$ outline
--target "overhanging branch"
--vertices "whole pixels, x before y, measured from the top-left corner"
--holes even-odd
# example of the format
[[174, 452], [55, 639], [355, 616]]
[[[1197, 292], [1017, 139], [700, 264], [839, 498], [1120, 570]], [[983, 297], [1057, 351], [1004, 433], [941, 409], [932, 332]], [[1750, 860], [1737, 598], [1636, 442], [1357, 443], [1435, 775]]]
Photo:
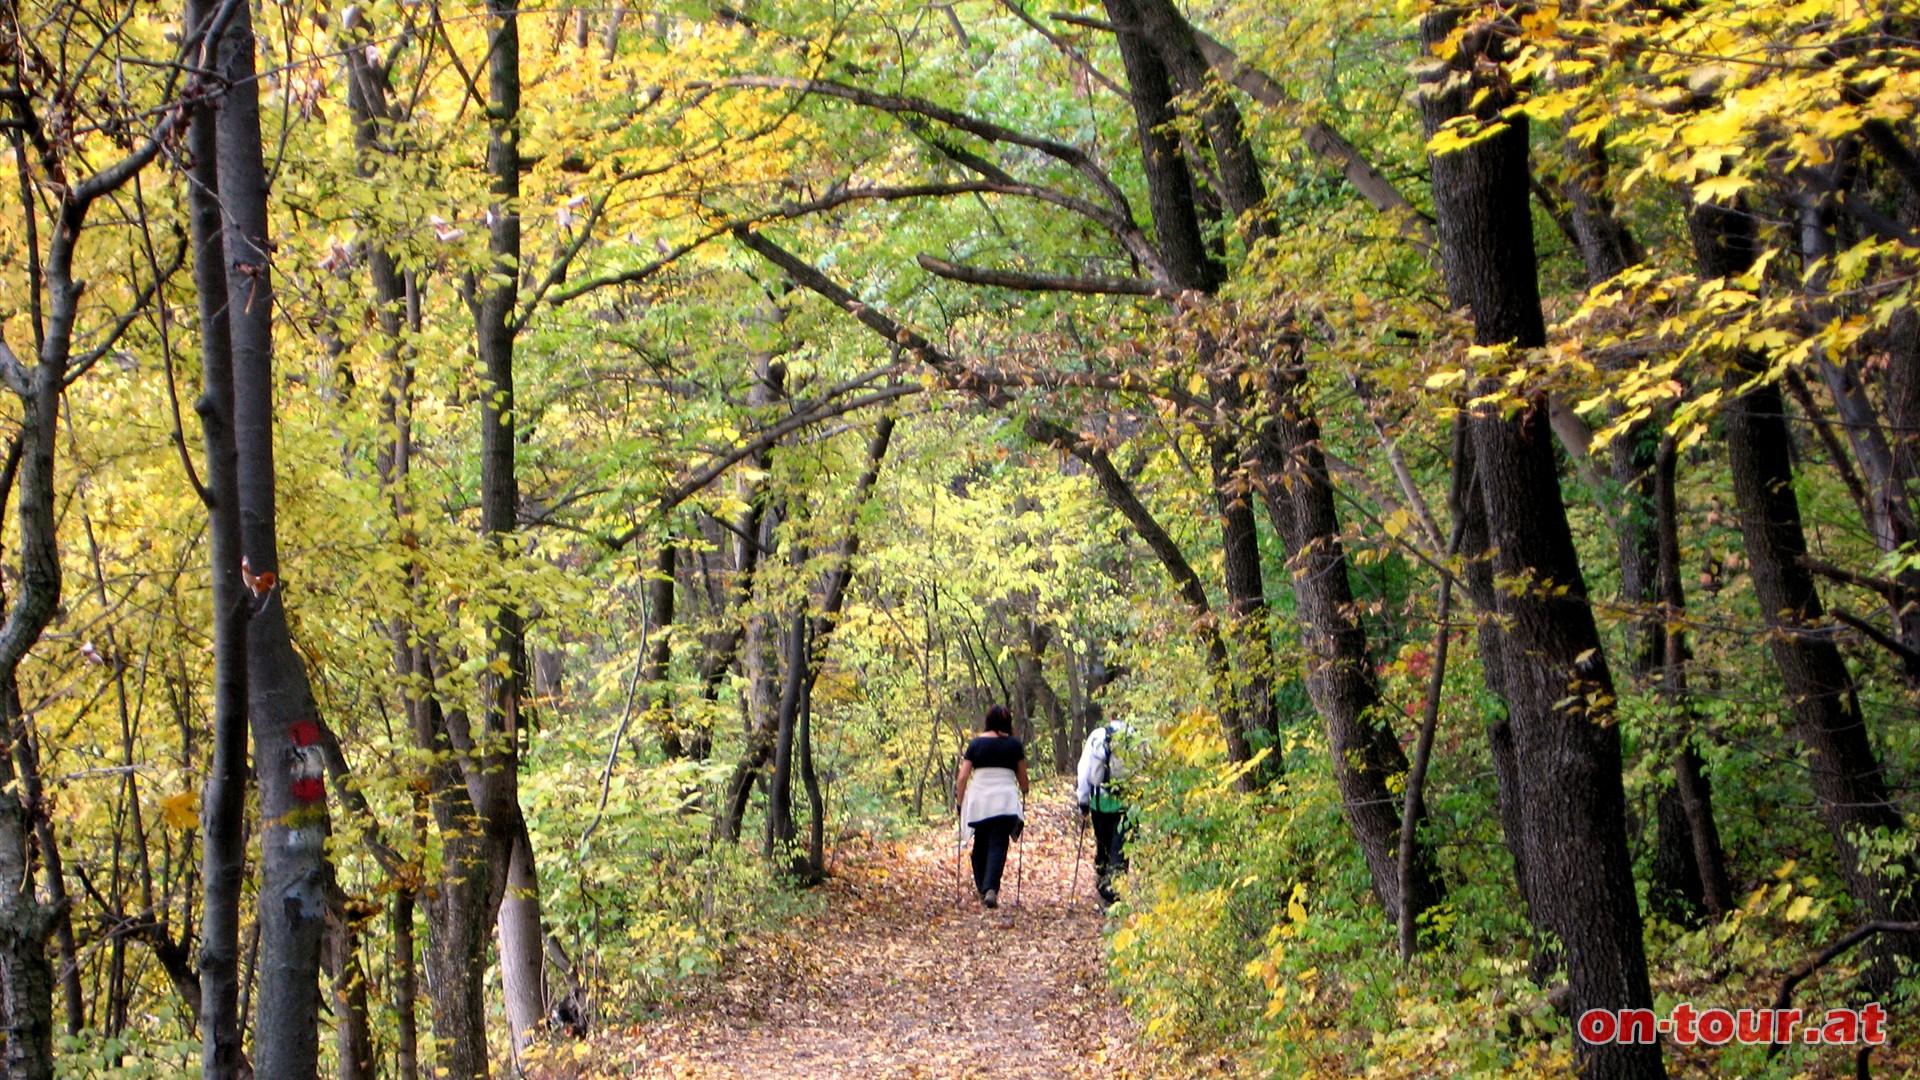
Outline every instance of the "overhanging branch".
[[1144, 279], [1112, 277], [1100, 275], [1066, 275], [1013, 271], [952, 263], [921, 253], [915, 258], [921, 268], [937, 276], [969, 284], [994, 286], [1024, 291], [1065, 292], [1095, 295], [1136, 295], [1172, 300], [1178, 295], [1174, 289]]

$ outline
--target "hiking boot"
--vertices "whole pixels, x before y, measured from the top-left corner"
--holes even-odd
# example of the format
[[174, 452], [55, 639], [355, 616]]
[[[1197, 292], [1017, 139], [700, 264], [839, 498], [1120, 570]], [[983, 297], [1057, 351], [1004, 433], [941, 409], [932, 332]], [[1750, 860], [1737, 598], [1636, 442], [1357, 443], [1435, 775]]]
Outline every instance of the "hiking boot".
[[989, 909], [995, 909], [998, 905], [998, 889], [988, 889], [982, 895], [982, 901], [985, 907]]

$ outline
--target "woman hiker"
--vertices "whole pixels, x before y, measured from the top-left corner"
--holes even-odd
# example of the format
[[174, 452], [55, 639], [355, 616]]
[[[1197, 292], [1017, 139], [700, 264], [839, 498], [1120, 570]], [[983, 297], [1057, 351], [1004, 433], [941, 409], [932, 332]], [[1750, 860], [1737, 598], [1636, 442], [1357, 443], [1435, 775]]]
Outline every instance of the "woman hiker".
[[1000, 884], [1011, 841], [1018, 839], [1023, 827], [1022, 801], [1029, 787], [1024, 743], [1013, 735], [1010, 712], [1002, 705], [993, 705], [985, 715], [982, 734], [972, 739], [965, 750], [956, 783], [956, 801], [964, 828], [962, 838], [973, 837], [971, 859], [976, 889], [985, 908], [997, 908]]

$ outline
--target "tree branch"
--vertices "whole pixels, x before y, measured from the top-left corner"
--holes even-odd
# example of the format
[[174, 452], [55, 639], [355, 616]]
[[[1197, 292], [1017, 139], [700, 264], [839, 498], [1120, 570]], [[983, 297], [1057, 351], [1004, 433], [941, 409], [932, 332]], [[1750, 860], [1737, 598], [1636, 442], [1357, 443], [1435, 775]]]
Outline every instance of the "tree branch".
[[[1376, 210], [1393, 218], [1400, 231], [1428, 252], [1434, 251], [1438, 239], [1432, 222], [1348, 140], [1323, 121], [1316, 120], [1303, 127], [1302, 140], [1313, 154], [1339, 169], [1350, 185]], [[1192, 30], [1206, 62], [1223, 80], [1262, 104], [1274, 109], [1295, 110], [1301, 107], [1299, 100], [1265, 72], [1243, 62], [1231, 48], [1196, 27]]]
[[[1879, 933], [1911, 934], [1920, 933], [1920, 922], [1894, 922], [1876, 921], [1861, 925], [1811, 959], [1797, 966], [1783, 981], [1777, 993], [1773, 1008], [1776, 1014], [1790, 1006], [1795, 988], [1821, 968], [1863, 941]], [[1770, 1044], [1768, 1052], [1769, 1059], [1776, 1055], [1785, 1043], [1775, 1041]], [[1771, 1033], [1777, 1041], [1779, 1032], [1775, 1031]]]
[[729, 79], [715, 85], [782, 90], [836, 98], [889, 113], [919, 115], [991, 142], [1010, 144], [1036, 150], [1076, 170], [1102, 192], [1112, 209], [1132, 221], [1131, 206], [1121, 189], [1089, 155], [1075, 146], [1031, 135], [915, 97], [883, 94], [829, 80], [772, 76], [752, 76]]
[[1144, 279], [1111, 277], [1099, 275], [1064, 275], [1013, 271], [950, 263], [926, 254], [915, 257], [921, 268], [937, 276], [969, 284], [994, 286], [1026, 291], [1067, 292], [1095, 295], [1109, 294], [1148, 296], [1171, 300], [1177, 298], [1177, 291]]

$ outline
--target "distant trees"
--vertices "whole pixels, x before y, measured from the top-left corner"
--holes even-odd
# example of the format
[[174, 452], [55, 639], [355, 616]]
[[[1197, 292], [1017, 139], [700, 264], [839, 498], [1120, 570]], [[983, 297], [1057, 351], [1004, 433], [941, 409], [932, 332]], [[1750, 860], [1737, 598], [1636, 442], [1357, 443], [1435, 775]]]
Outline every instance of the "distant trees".
[[[9, 1076], [52, 1076], [57, 1029], [83, 1047], [199, 1038], [203, 1076], [493, 1075], [501, 1050], [528, 1064], [551, 1021], [590, 1023], [597, 958], [631, 935], [705, 941], [741, 858], [788, 884], [826, 876], [838, 806], [937, 811], [949, 757], [984, 704], [1002, 699], [1058, 770], [1111, 701], [1169, 733], [1168, 785], [1204, 772], [1222, 802], [1166, 826], [1204, 832], [1221, 805], [1339, 820], [1290, 886], [1371, 891], [1368, 932], [1399, 931], [1411, 993], [1463, 951], [1513, 952], [1572, 1009], [1649, 1007], [1675, 962], [1646, 916], [1692, 928], [1736, 918], [1763, 873], [1804, 864], [1820, 900], [1781, 918], [1804, 934], [1915, 917], [1907, 787], [1919, 670], [1920, 174], [1908, 14], [1743, 0], [1554, 16], [1480, 5], [1424, 9], [1417, 48], [1376, 39], [1398, 8], [1276, 12], [1228, 3], [1195, 22], [1172, 0], [1118, 0], [1046, 14], [1011, 1], [917, 9], [795, 3], [658, 15], [470, 4], [308, 13], [213, 0], [116, 8], [54, 0], [0, 10], [0, 111], [11, 191], [0, 227], [0, 499], [11, 499], [0, 645], [0, 989]], [[1583, 1076], [1662, 1076], [1658, 1046], [1569, 1044]], [[1862, 974], [1886, 991], [1914, 942], [1883, 934]], [[659, 881], [607, 883], [614, 844], [643, 845]], [[487, 970], [498, 963], [508, 1042], [489, 1045]], [[1515, 922], [1467, 908], [1511, 897]]]

